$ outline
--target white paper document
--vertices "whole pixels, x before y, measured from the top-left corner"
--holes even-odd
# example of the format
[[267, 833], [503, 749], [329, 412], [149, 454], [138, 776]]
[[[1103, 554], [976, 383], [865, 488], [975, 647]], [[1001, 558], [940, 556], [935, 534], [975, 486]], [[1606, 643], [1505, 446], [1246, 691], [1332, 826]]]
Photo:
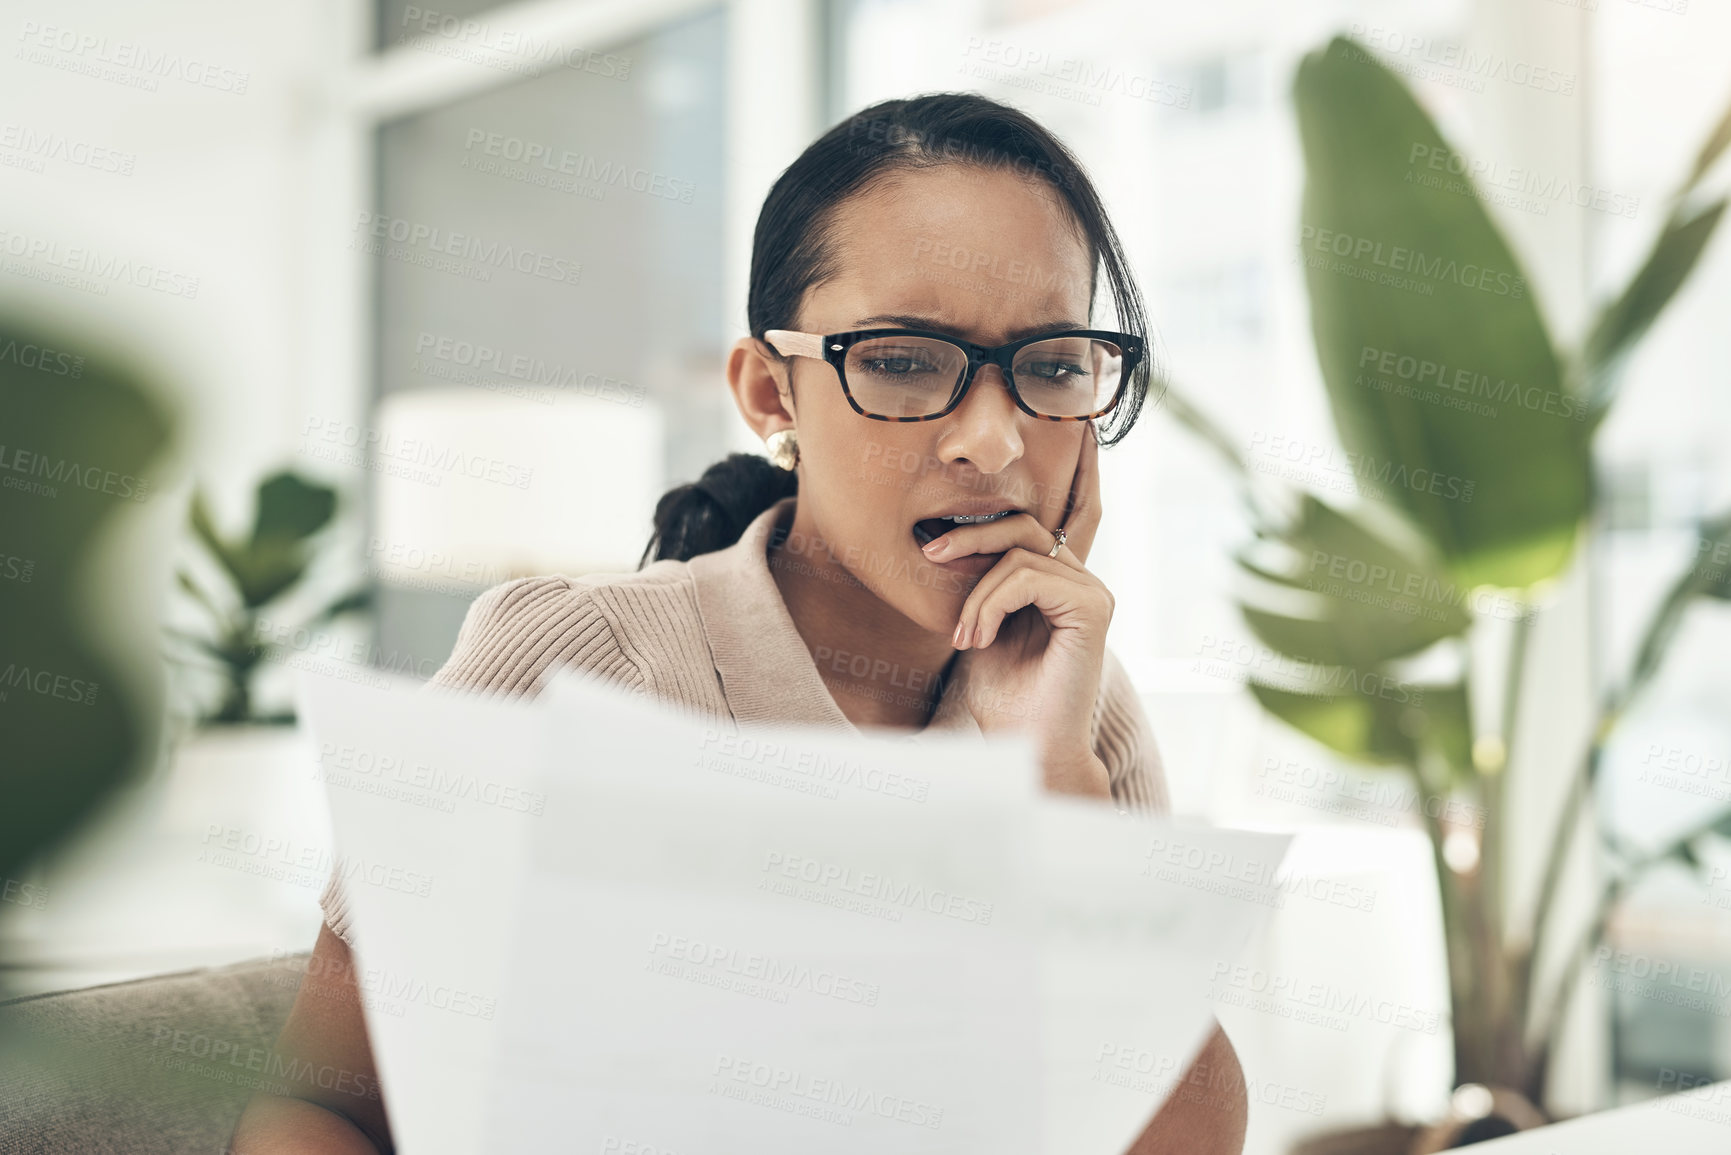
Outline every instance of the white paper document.
[[1234, 958], [1280, 901], [1276, 871], [1288, 838], [1121, 815], [1106, 803], [1044, 792], [1026, 739], [848, 734], [810, 728], [738, 729], [572, 677], [557, 678], [534, 701], [506, 703], [399, 685], [383, 690], [306, 675], [301, 696], [331, 803], [338, 850], [344, 865], [365, 1013], [397, 1144], [407, 1154], [544, 1149], [676, 1155], [983, 1152], [1121, 1155], [1176, 1086], [1213, 1028], [1207, 978], [1220, 959]]
[[1722, 1155], [1731, 1148], [1731, 1081], [1712, 1083], [1679, 1077], [1672, 1071], [1669, 1078], [1661, 1074], [1660, 1085], [1687, 1088], [1642, 1103], [1595, 1113], [1476, 1145], [1488, 1155], [1624, 1155], [1649, 1152], [1667, 1155]]

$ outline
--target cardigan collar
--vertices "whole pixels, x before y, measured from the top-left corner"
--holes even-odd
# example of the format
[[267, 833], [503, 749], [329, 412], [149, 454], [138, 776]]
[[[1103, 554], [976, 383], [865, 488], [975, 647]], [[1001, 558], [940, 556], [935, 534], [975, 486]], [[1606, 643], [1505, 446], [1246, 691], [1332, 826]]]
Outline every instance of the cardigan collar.
[[[831, 696], [769, 570], [768, 549], [772, 534], [779, 528], [791, 527], [797, 496], [782, 498], [752, 520], [734, 545], [689, 559], [700, 617], [727, 702], [737, 722], [764, 725], [804, 725], [861, 734]], [[966, 704], [966, 663], [958, 660], [927, 729], [904, 735], [911, 741], [931, 732], [984, 735]]]

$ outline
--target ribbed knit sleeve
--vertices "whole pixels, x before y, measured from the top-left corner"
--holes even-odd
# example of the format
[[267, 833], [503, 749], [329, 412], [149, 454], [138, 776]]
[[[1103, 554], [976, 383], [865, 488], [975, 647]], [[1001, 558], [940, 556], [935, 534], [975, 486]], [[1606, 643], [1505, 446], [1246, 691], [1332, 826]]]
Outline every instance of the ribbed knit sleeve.
[[488, 589], [471, 605], [450, 658], [431, 680], [430, 685], [492, 694], [531, 695], [539, 690], [544, 676], [553, 668], [571, 668], [618, 688], [643, 690], [644, 674], [623, 649], [596, 596], [597, 590], [560, 576], [522, 578]]
[[[559, 576], [520, 578], [488, 589], [470, 605], [451, 655], [426, 686], [510, 696], [534, 696], [549, 671], [557, 667], [584, 672], [607, 684], [636, 692], [645, 689], [645, 675], [622, 647], [605, 613], [595, 598], [595, 589]], [[343, 862], [338, 857], [319, 901], [329, 927], [352, 948], [351, 917], [341, 877]]]
[[1128, 673], [1108, 648], [1103, 665], [1094, 736], [1094, 750], [1108, 768], [1111, 796], [1117, 804], [1135, 813], [1152, 815], [1168, 813], [1170, 805], [1162, 763], [1150, 724]]

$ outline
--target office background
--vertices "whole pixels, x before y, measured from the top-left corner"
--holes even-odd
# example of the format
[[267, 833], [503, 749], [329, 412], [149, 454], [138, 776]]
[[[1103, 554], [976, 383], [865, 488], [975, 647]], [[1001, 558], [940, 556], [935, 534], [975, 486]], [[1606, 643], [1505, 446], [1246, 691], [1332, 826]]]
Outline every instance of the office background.
[[[1186, 4], [1044, 0], [632, 0], [216, 2], [68, 0], [12, 10], [0, 142], [5, 298], [114, 331], [162, 366], [187, 423], [173, 478], [137, 515], [179, 542], [135, 583], [127, 605], [193, 631], [200, 621], [172, 574], [205, 564], [180, 528], [196, 483], [219, 525], [241, 532], [263, 476], [285, 467], [337, 490], [339, 511], [295, 600], [259, 625], [284, 643], [257, 679], [261, 711], [285, 707], [296, 666], [427, 675], [441, 663], [476, 592], [521, 573], [633, 570], [657, 496], [733, 449], [759, 449], [732, 407], [720, 363], [743, 327], [751, 227], [769, 183], [815, 135], [875, 99], [966, 88], [1024, 107], [1074, 148], [1100, 186], [1140, 277], [1171, 379], [1270, 473], [1286, 469], [1278, 444], [1333, 445], [1296, 244], [1303, 169], [1289, 91], [1298, 58], [1347, 32], [1395, 63], [1450, 141], [1505, 180], [1486, 207], [1527, 266], [1550, 324], [1572, 334], [1645, 253], [1673, 188], [1724, 108], [1731, 8], [1675, 0], [1411, 0]], [[1156, 406], [1102, 463], [1109, 516], [1090, 563], [1118, 598], [1110, 643], [1134, 676], [1161, 743], [1177, 809], [1223, 823], [1304, 830], [1297, 866], [1374, 892], [1374, 912], [1294, 902], [1257, 950], [1270, 972], [1314, 974], [1432, 1008], [1446, 1000], [1429, 853], [1409, 803], [1267, 716], [1211, 655], [1248, 635], [1235, 607], [1232, 553], [1249, 531], [1233, 480], [1199, 441]], [[177, 665], [170, 675], [172, 725], [153, 775], [34, 877], [45, 902], [13, 905], [0, 931], [23, 989], [61, 989], [310, 945], [327, 827], [292, 726], [202, 726], [213, 682]], [[1727, 252], [1717, 242], [1638, 353], [1594, 461], [1603, 506], [1576, 562], [1555, 586], [1534, 640], [1524, 785], [1539, 816], [1570, 768], [1578, 729], [1707, 515], [1731, 499]], [[1223, 1012], [1253, 1078], [1285, 1079], [1323, 1109], [1257, 1111], [1252, 1149], [1272, 1149], [1317, 1124], [1438, 1111], [1449, 1086], [1446, 1037], [1367, 1021], [1330, 1036], [1266, 1014]], [[1731, 752], [1723, 614], [1693, 613], [1651, 696], [1607, 752], [1607, 815], [1631, 839], [1654, 837], [1712, 809], [1714, 798], [1635, 787], [1644, 759]], [[1731, 1077], [1731, 1019], [1583, 983], [1559, 1073], [1561, 1100], [1583, 1109], [1651, 1094], [1660, 1069]], [[1731, 906], [1681, 869], [1649, 878], [1618, 914], [1612, 939], [1625, 948], [1731, 975]], [[1432, 43], [1456, 44], [1568, 79], [1552, 89], [1426, 62]], [[371, 607], [303, 631], [305, 613], [359, 586]], [[146, 281], [91, 272], [109, 259], [160, 270]], [[1594, 190], [1584, 203], [1533, 191], [1550, 181]], [[1291, 789], [1326, 775], [1354, 789]]]

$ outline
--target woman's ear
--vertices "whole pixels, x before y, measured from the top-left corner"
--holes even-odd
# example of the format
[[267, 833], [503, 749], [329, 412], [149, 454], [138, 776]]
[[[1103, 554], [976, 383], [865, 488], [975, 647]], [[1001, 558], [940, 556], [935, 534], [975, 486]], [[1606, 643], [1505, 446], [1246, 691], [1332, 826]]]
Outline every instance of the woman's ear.
[[779, 360], [767, 345], [756, 337], [748, 336], [734, 343], [727, 360], [727, 379], [741, 413], [750, 428], [762, 439], [779, 430], [792, 428], [794, 423], [791, 390], [791, 362]]

